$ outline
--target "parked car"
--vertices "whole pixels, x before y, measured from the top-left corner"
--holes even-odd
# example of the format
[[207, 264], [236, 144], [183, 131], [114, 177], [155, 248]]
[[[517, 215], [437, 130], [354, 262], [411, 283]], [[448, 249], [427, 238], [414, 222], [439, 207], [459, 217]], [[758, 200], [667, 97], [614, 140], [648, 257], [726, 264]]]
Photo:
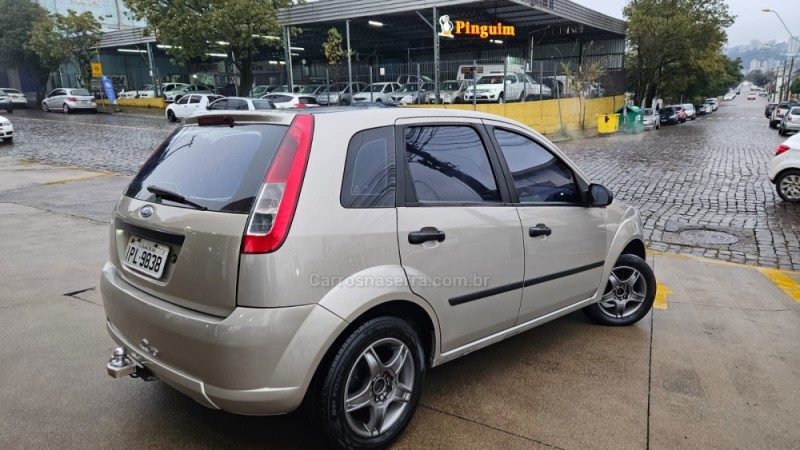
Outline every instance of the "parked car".
[[713, 111], [717, 111], [719, 104], [719, 102], [717, 98], [707, 98], [705, 102], [710, 104], [712, 107]]
[[51, 91], [42, 102], [42, 107], [43, 111], [47, 112], [55, 110], [60, 110], [67, 114], [79, 111], [88, 111], [92, 113], [97, 113], [97, 106], [95, 98], [88, 90], [81, 88], [59, 88]]
[[[287, 85], [281, 85], [270, 91], [270, 93], [288, 93], [289, 91], [289, 86]], [[295, 93], [300, 93], [301, 91], [305, 86], [306, 85], [298, 85], [296, 84], [292, 86], [292, 92]]]
[[424, 75], [416, 76], [418, 75], [399, 75], [395, 81], [398, 84], [402, 86], [408, 84], [417, 84], [434, 83], [434, 79], [428, 76]]
[[778, 194], [784, 201], [794, 203], [800, 203], [800, 134], [795, 134], [781, 144], [779, 146], [768, 167], [768, 176], [775, 186]]
[[169, 82], [170, 83], [165, 83], [161, 85], [161, 94], [164, 98], [167, 103], [174, 101], [174, 95], [169, 95], [173, 90], [177, 89], [181, 89], [189, 85], [185, 83]]
[[323, 92], [317, 96], [317, 102], [321, 105], [327, 105], [340, 104], [347, 105], [352, 103], [352, 95], [361, 92], [367, 88], [366, 84], [362, 82], [353, 82], [351, 86], [346, 83], [336, 83], [330, 86], [330, 92]]
[[296, 108], [318, 107], [319, 105], [316, 98], [311, 95], [297, 94], [285, 92], [287, 93], [271, 93], [264, 96], [261, 98], [271, 101], [277, 109]]
[[362, 101], [357, 102], [353, 102], [349, 107], [354, 108], [391, 108], [398, 106], [390, 102], [380, 102]]
[[0, 92], [0, 109], [4, 109], [7, 113], [12, 114], [14, 108], [13, 101], [9, 95], [1, 91]]
[[278, 87], [274, 85], [256, 85], [251, 88], [249, 94], [250, 97], [258, 98], [269, 93]]
[[779, 125], [778, 130], [779, 135], [784, 136], [791, 132], [800, 131], [800, 106], [794, 106], [789, 108], [783, 116]]
[[478, 102], [491, 102], [504, 103], [507, 101], [520, 101], [529, 96], [533, 97], [539, 95], [540, 90], [544, 96], [550, 97], [552, 92], [549, 88], [538, 83], [534, 80], [521, 73], [507, 73], [504, 78], [502, 74], [484, 76], [478, 79], [475, 86], [470, 85], [467, 89], [464, 98], [466, 102], [471, 102], [474, 92]]
[[759, 97], [767, 97], [769, 95], [767, 91], [765, 90], [763, 90], [758, 93]]
[[402, 88], [399, 84], [392, 82], [380, 82], [378, 83], [374, 83], [370, 86], [369, 86], [361, 92], [353, 95], [353, 102], [371, 101], [378, 102], [391, 102], [390, 95]]
[[775, 108], [772, 113], [769, 124], [770, 128], [777, 129], [782, 120], [783, 116], [788, 110], [791, 106], [800, 106], [800, 103], [787, 101], [781, 101]]
[[674, 108], [670, 106], [665, 106], [659, 110], [660, 124], [668, 124], [675, 125], [680, 122], [680, 115], [678, 111]]
[[736, 94], [735, 94], [732, 92], [727, 92], [723, 98], [723, 101], [731, 101], [735, 99]]
[[200, 94], [215, 95], [214, 88], [209, 86], [192, 84], [190, 85], [179, 86], [165, 93], [165, 100], [167, 103], [176, 102], [186, 95], [191, 94]]
[[200, 110], [204, 110], [213, 102], [223, 97], [214, 94], [200, 93], [192, 93], [184, 95], [177, 101], [167, 106], [165, 113], [167, 120], [173, 122], [189, 117], [195, 112]]
[[[403, 432], [417, 408], [429, 369], [580, 309], [598, 325], [629, 326], [649, 315], [656, 291], [656, 278], [646, 262], [642, 220], [636, 209], [614, 200], [609, 190], [593, 182], [550, 141], [523, 125], [501, 116], [453, 110], [392, 108], [348, 108], [342, 111], [232, 112], [190, 118], [158, 147], [130, 183], [112, 211], [108, 261], [102, 270], [100, 288], [108, 332], [117, 346], [105, 367], [111, 377], [135, 376], [144, 380], [160, 379], [207, 407], [251, 415], [287, 414], [304, 404], [309, 431], [337, 448], [385, 448]], [[124, 399], [133, 408], [146, 406], [144, 395]], [[620, 347], [628, 342], [617, 332]]]
[[[306, 85], [297, 93], [301, 94], [310, 95], [316, 97], [325, 91], [327, 85]], [[266, 94], [261, 94], [264, 95]]]
[[688, 120], [695, 120], [696, 118], [696, 111], [693, 104], [689, 103], [681, 105], [685, 113]]
[[4, 142], [11, 142], [13, 139], [13, 131], [14, 133], [13, 125], [7, 117], [0, 116], [0, 138]]
[[0, 91], [8, 96], [11, 100], [13, 104], [14, 108], [27, 108], [28, 106], [27, 99], [25, 95], [17, 89], [9, 88], [0, 88]]
[[[464, 96], [469, 85], [469, 81], [461, 80], [449, 80], [440, 84], [440, 103], [447, 104], [457, 104], [464, 103]], [[427, 95], [426, 102], [430, 104], [436, 104], [436, 92], [429, 92]]]
[[695, 111], [696, 109], [696, 115], [699, 116], [704, 115], [711, 114], [713, 110], [711, 105], [706, 103], [702, 103], [702, 104], [696, 106]]
[[205, 108], [210, 111], [231, 110], [269, 110], [276, 109], [276, 107], [270, 100], [266, 99], [241, 97], [224, 97], [213, 101]]
[[128, 90], [120, 92], [117, 96], [117, 98], [124, 99], [147, 98], [154, 98], [156, 97], [153, 85], [152, 84], [148, 84], [133, 90]]
[[772, 111], [778, 106], [778, 102], [771, 102], [766, 105], [765, 110], [765, 117], [769, 119], [772, 115]]
[[747, 100], [756, 100], [757, 96], [756, 93], [752, 92], [751, 92], [746, 96]]
[[432, 83], [419, 84], [415, 83], [413, 84], [407, 84], [401, 87], [401, 89], [390, 95], [391, 102], [396, 105], [419, 104], [426, 102], [427, 100], [428, 93], [433, 91], [435, 87]]
[[643, 126], [644, 130], [656, 130], [660, 129], [660, 115], [655, 109], [651, 108], [642, 108]]
[[681, 123], [685, 123], [687, 120], [687, 116], [686, 112], [683, 107], [683, 105], [671, 105], [671, 106], [678, 116], [678, 122]]

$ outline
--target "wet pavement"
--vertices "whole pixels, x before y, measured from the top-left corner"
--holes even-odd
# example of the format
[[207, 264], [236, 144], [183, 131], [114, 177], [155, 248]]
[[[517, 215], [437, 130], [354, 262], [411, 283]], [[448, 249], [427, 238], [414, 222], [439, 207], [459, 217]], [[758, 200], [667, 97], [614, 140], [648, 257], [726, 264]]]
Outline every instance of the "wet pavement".
[[[664, 126], [661, 130], [631, 135], [619, 134], [605, 137], [564, 142], [558, 145], [595, 181], [611, 188], [617, 199], [638, 206], [643, 218], [648, 246], [654, 250], [785, 269], [800, 270], [800, 206], [781, 201], [767, 175], [767, 165], [783, 138], [768, 126], [763, 113], [766, 101], [763, 97], [751, 102], [740, 96], [731, 102], [722, 102], [717, 112], [677, 126]], [[68, 115], [20, 109], [11, 117], [17, 133], [13, 145], [0, 144], [0, 156], [12, 156], [42, 162], [63, 164], [132, 175], [175, 125], [153, 114], [88, 114]]]

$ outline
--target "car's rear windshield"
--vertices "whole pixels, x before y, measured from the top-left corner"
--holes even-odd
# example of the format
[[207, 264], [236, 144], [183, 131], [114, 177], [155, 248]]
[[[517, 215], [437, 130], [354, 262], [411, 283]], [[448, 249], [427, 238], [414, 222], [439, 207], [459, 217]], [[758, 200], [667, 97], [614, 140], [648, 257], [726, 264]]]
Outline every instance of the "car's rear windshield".
[[316, 99], [315, 97], [307, 96], [301, 96], [303, 97], [298, 97], [298, 100], [300, 104], [307, 104], [305, 105], [311, 104], [315, 105], [318, 104]]
[[163, 142], [144, 165], [125, 192], [125, 196], [151, 202], [189, 208], [186, 204], [163, 199], [148, 191], [146, 187], [153, 186], [177, 193], [186, 199], [211, 211], [248, 214], [269, 166], [288, 127], [280, 125], [251, 124], [232, 126], [187, 126], [180, 128]]
[[80, 96], [89, 96], [91, 95], [88, 90], [84, 89], [75, 89], [71, 91], [71, 95]]
[[270, 100], [260, 99], [258, 100], [253, 100], [252, 102], [255, 110], [268, 110], [275, 109], [275, 107]]

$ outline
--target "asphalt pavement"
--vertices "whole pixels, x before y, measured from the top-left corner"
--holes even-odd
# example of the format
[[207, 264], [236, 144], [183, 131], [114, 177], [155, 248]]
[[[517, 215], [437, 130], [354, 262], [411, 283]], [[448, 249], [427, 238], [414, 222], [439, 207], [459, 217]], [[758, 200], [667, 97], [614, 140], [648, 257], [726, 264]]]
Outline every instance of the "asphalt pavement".
[[[667, 222], [717, 227], [714, 215], [701, 208], [694, 216], [688, 211], [709, 192], [734, 194], [716, 211], [731, 215], [730, 228], [772, 231], [772, 220], [783, 227], [784, 240], [797, 231], [798, 211], [778, 201], [761, 179], [765, 161], [781, 139], [763, 132], [767, 120], [744, 119], [730, 125], [725, 118], [747, 117], [758, 108], [742, 102], [722, 105], [719, 115], [655, 132], [569, 142], [561, 146], [588, 171], [615, 190], [618, 199], [641, 205], [655, 250], [648, 257], [660, 282], [656, 309], [636, 326], [620, 328], [595, 326], [577, 312], [430, 371], [418, 413], [395, 448], [561, 448], [565, 449], [732, 448], [800, 448], [800, 348], [800, 274], [744, 257], [745, 265], [722, 261], [719, 251], [710, 259], [680, 253], [685, 249], [707, 248], [664, 243]], [[105, 319], [98, 291], [100, 270], [107, 256], [108, 226], [112, 206], [141, 162], [174, 125], [154, 119], [96, 115], [68, 116], [25, 111], [12, 117], [19, 131], [13, 146], [0, 145], [0, 269], [0, 381], [0, 448], [297, 448], [312, 448], [316, 443], [301, 415], [246, 417], [206, 409], [159, 382], [108, 378], [104, 366], [114, 345], [105, 330]], [[764, 197], [751, 207], [735, 202], [737, 193]], [[736, 127], [745, 130], [725, 140], [711, 138]], [[736, 142], [750, 127], [753, 145]], [[738, 186], [722, 191], [725, 179]], [[799, 249], [785, 245], [790, 259]], [[698, 139], [690, 146], [687, 135]], [[761, 251], [756, 237], [754, 252]], [[661, 230], [662, 240], [652, 239]]]

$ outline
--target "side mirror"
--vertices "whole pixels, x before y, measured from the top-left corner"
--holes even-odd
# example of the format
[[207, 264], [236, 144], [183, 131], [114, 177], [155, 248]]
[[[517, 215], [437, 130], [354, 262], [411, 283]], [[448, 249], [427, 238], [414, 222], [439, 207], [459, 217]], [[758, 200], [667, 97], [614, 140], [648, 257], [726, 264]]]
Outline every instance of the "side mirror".
[[613, 201], [613, 195], [610, 190], [603, 186], [598, 184], [591, 184], [589, 187], [589, 194], [590, 206], [595, 207], [604, 207], [610, 205]]

